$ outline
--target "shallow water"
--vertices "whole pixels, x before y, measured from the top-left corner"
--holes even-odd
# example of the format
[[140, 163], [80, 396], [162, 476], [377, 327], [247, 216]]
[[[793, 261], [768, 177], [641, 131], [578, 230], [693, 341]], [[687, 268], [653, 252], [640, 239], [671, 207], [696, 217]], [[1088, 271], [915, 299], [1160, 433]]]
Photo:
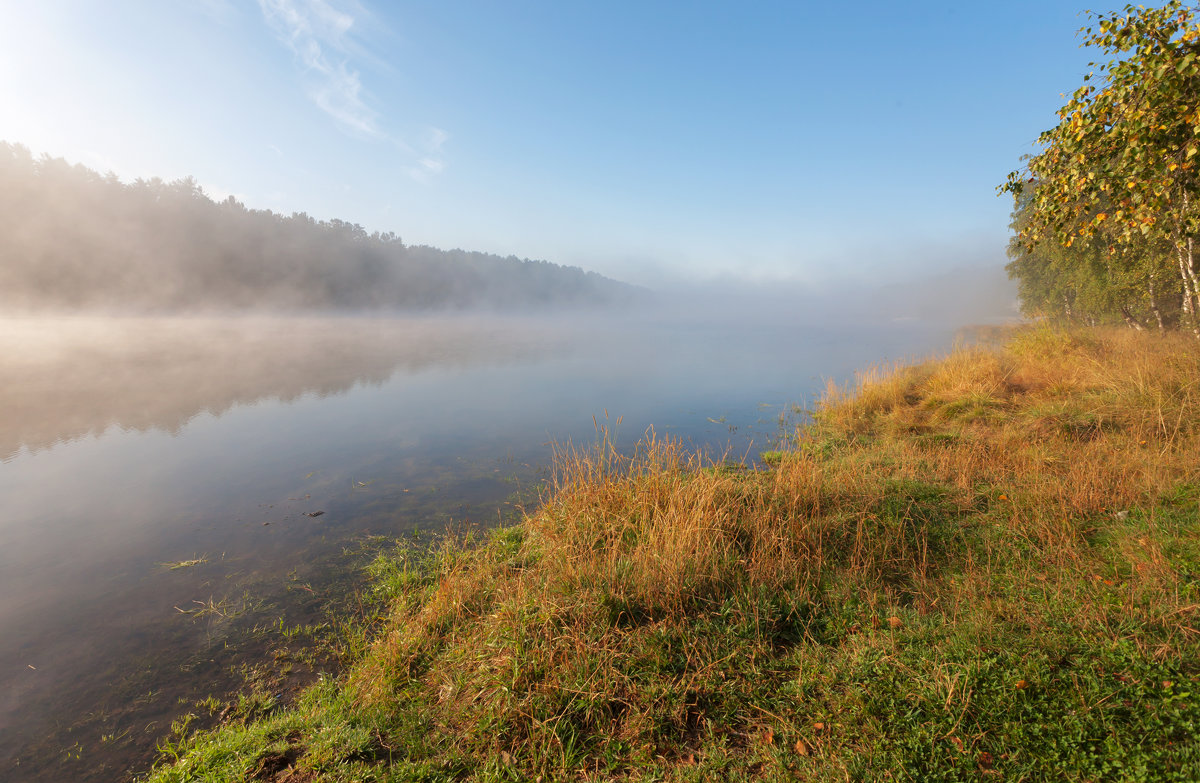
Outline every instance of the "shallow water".
[[154, 741], [199, 698], [227, 681], [240, 658], [230, 639], [238, 623], [310, 619], [345, 569], [339, 554], [368, 535], [398, 537], [420, 530], [492, 524], [512, 511], [518, 489], [530, 498], [551, 456], [550, 442], [589, 443], [606, 421], [626, 446], [651, 427], [713, 451], [752, 457], [780, 435], [780, 416], [813, 402], [827, 379], [843, 380], [871, 363], [926, 355], [950, 345], [951, 329], [914, 321], [829, 327], [792, 314], [701, 320], [629, 313], [605, 318], [474, 318], [0, 319], [0, 778], [20, 780], [113, 780], [150, 764]]

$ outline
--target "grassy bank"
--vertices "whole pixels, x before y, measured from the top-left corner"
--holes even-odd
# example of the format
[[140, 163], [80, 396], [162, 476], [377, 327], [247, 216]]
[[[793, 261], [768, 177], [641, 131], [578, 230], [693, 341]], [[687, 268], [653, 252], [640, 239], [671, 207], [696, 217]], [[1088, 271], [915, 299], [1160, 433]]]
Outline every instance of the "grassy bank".
[[561, 452], [546, 504], [520, 526], [496, 531], [483, 542], [444, 546], [434, 553], [399, 552], [374, 564], [377, 588], [392, 605], [376, 640], [342, 679], [318, 683], [294, 707], [255, 715], [173, 744], [152, 780], [785, 780], [1192, 780], [1200, 762], [1200, 352], [1192, 341], [1122, 332], [1060, 333], [1031, 329], [1000, 350], [965, 349], [934, 363], [867, 374], [853, 390], [830, 389], [812, 422], [764, 469], [706, 464], [671, 442], [649, 437], [631, 457], [600, 449]]

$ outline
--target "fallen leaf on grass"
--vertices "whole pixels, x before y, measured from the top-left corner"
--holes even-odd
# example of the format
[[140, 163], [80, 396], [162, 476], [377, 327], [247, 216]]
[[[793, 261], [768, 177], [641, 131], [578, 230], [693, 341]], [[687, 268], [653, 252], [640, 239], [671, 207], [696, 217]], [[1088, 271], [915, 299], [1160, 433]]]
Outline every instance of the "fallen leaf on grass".
[[802, 739], [798, 739], [795, 743], [793, 747], [796, 753], [801, 756], [808, 756], [811, 754], [811, 750], [808, 744]]

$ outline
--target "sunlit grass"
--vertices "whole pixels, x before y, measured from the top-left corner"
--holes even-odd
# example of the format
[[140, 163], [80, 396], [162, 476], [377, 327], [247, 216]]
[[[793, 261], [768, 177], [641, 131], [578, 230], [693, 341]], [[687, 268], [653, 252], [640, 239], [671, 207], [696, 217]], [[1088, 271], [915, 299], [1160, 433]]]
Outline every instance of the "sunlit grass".
[[1200, 760], [1200, 468], [1200, 354], [1190, 341], [1120, 332], [1062, 333], [1036, 329], [1018, 333], [1004, 349], [965, 348], [938, 362], [864, 373], [850, 388], [832, 387], [789, 451], [763, 456], [764, 469], [728, 469], [651, 433], [632, 454], [619, 454], [604, 437], [594, 448], [559, 448], [545, 502], [520, 525], [423, 553], [406, 549], [373, 565], [374, 584], [391, 603], [389, 622], [343, 679], [319, 684], [295, 707], [170, 745], [156, 780], [534, 780], [888, 779], [893, 780], [1188, 780]]

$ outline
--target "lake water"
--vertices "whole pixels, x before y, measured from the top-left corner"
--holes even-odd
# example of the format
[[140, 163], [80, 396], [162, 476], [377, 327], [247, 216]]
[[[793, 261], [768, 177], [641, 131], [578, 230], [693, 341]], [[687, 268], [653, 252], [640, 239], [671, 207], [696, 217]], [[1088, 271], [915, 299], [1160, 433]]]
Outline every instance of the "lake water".
[[422, 530], [492, 524], [511, 511], [516, 492], [530, 498], [551, 457], [550, 442], [592, 442], [597, 421], [615, 428], [619, 443], [632, 444], [650, 427], [702, 447], [752, 457], [780, 436], [780, 416], [814, 401], [828, 378], [843, 381], [872, 363], [929, 355], [951, 345], [953, 329], [917, 321], [832, 325], [807, 321], [802, 313], [761, 313], [713, 319], [626, 313], [603, 317], [238, 318], [234, 319], [42, 318], [0, 320], [0, 776], [6, 780], [114, 780], [150, 765], [155, 741], [205, 694], [232, 687], [238, 665], [253, 665], [254, 649], [238, 647], [237, 634], [250, 626], [313, 621], [354, 558], [344, 555], [370, 536], [397, 538]]

